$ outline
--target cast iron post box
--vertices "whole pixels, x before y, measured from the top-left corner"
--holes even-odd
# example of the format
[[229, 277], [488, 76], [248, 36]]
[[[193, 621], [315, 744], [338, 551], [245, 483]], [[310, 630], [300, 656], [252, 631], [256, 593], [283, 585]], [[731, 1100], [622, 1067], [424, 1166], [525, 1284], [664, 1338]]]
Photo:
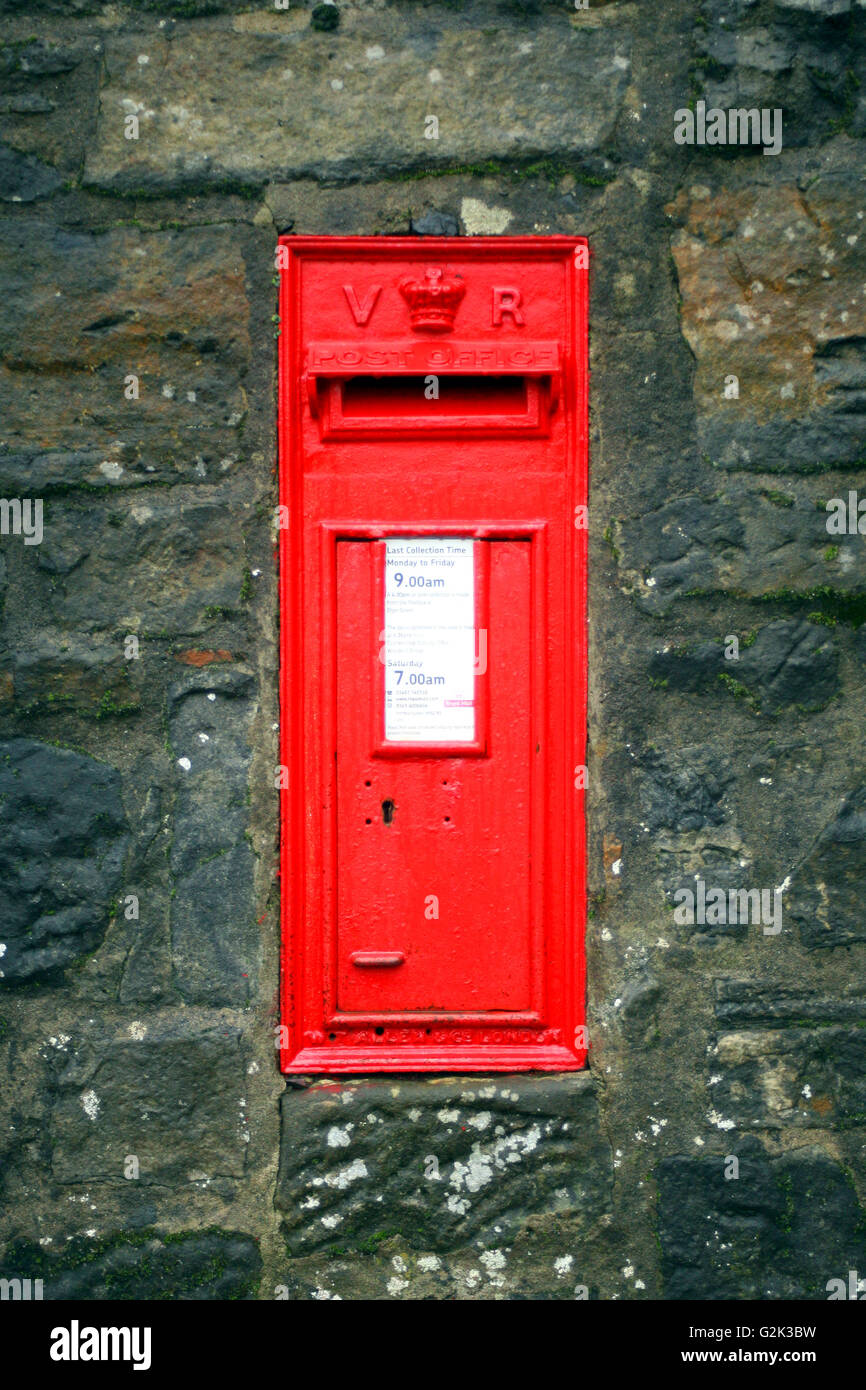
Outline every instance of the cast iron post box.
[[577, 238], [414, 239], [409, 238], [281, 238], [280, 443], [281, 756], [289, 776], [282, 794], [282, 1068], [288, 1072], [575, 1070], [585, 1063], [583, 932], [585, 902], [584, 797], [587, 423], [587, 246]]

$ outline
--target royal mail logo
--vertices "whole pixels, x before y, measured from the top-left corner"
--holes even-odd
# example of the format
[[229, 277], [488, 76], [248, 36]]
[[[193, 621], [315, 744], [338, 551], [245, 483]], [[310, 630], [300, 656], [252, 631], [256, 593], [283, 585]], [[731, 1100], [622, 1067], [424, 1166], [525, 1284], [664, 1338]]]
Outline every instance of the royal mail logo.
[[449, 332], [453, 329], [457, 310], [466, 292], [466, 286], [461, 275], [447, 276], [441, 268], [429, 267], [425, 272], [423, 281], [412, 277], [401, 279], [399, 286], [400, 292], [409, 306], [411, 327], [417, 331]]

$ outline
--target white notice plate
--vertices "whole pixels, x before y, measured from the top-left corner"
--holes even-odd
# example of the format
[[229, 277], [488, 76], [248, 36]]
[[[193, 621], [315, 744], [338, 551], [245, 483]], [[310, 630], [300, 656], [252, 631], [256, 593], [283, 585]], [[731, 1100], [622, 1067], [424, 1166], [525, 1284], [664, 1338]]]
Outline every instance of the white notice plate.
[[475, 692], [475, 542], [469, 539], [424, 537], [386, 540], [384, 638], [385, 686], [385, 740], [397, 742], [474, 742], [476, 735]]

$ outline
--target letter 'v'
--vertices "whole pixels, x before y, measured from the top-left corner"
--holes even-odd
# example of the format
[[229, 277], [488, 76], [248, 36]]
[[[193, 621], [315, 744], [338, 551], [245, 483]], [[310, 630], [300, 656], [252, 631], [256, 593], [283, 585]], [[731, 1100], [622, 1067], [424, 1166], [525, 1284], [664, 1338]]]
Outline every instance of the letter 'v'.
[[343, 288], [349, 307], [355, 322], [360, 326], [366, 325], [372, 313], [381, 292], [382, 286], [378, 285], [371, 286], [363, 301], [359, 303], [354, 287], [347, 284]]

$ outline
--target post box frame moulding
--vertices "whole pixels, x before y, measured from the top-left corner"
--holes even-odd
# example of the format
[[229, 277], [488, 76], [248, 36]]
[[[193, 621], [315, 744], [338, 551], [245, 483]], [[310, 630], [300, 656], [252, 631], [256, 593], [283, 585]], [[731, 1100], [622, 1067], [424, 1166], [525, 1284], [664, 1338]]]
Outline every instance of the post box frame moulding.
[[[584, 237], [280, 237], [279, 502], [290, 522], [279, 530], [281, 764], [288, 768], [288, 785], [280, 789], [281, 977], [280, 1065], [285, 1073], [566, 1071], [586, 1065], [585, 988], [586, 855], [583, 779], [574, 775], [586, 762], [588, 395], [588, 247]], [[383, 629], [379, 543], [392, 538], [475, 540], [476, 616], [489, 626], [490, 663], [471, 747], [382, 743], [381, 682], [372, 645]], [[444, 882], [442, 916], [420, 920], [427, 881], [431, 897]], [[443, 387], [428, 414], [415, 385], [432, 377]], [[393, 825], [372, 812], [378, 800], [393, 806]]]

